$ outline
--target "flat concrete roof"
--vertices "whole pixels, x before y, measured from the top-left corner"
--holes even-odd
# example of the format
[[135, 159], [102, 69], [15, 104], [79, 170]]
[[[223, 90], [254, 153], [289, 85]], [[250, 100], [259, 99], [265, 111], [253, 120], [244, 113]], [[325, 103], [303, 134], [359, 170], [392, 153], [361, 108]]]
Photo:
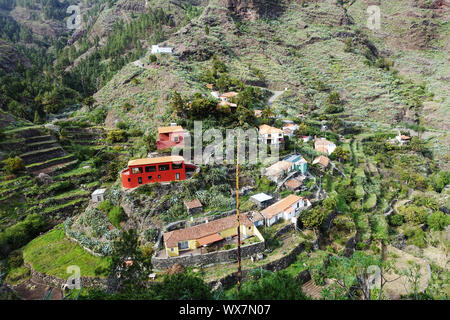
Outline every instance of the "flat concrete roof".
[[273, 199], [273, 197], [264, 193], [260, 193], [252, 196], [250, 197], [256, 200], [256, 201], [261, 202], [267, 201]]
[[108, 189], [104, 188], [102, 189], [97, 189], [91, 194], [93, 195], [102, 194]]

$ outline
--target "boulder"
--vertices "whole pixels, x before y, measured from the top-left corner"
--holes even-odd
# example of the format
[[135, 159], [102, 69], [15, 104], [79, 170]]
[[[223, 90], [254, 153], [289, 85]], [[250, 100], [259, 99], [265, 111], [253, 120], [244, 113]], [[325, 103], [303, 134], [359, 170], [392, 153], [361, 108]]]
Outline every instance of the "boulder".
[[37, 178], [40, 182], [45, 184], [49, 184], [53, 183], [53, 180], [51, 176], [45, 173], [40, 173]]

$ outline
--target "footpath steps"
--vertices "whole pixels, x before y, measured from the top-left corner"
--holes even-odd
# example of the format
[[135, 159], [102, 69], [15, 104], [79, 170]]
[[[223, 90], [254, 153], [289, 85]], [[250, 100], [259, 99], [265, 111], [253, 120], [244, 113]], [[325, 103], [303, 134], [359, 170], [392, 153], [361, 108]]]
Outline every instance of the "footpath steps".
[[322, 299], [322, 297], [321, 293], [324, 288], [326, 288], [326, 286], [320, 286], [316, 285], [312, 279], [302, 285], [302, 291], [308, 296], [316, 300], [318, 300]]

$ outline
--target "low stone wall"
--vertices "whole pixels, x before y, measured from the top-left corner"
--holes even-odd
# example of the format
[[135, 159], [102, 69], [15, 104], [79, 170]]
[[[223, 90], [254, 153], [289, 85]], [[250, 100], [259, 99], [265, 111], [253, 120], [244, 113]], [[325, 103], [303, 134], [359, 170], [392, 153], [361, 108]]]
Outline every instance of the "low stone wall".
[[[298, 254], [305, 250], [306, 245], [304, 241], [295, 247], [290, 253], [274, 261], [268, 263], [257, 268], [260, 268], [274, 272], [279, 271], [286, 268], [296, 260]], [[237, 283], [237, 271], [224, 277], [218, 280], [207, 283], [211, 288], [215, 287], [219, 287], [228, 288]], [[242, 270], [242, 278], [245, 282], [252, 270]], [[299, 280], [303, 281], [308, 278], [307, 274], [298, 275]]]
[[[41, 283], [53, 287], [61, 288], [66, 282], [66, 280], [60, 278], [55, 276], [44, 274], [33, 269], [30, 264], [25, 263], [25, 266], [29, 268], [31, 273], [32, 280], [38, 283]], [[81, 277], [80, 279], [82, 287], [97, 288], [106, 289], [106, 279], [89, 277]]]
[[292, 223], [289, 224], [283, 227], [274, 234], [273, 238], [276, 238], [280, 236], [289, 232], [294, 229], [295, 225]]
[[[208, 253], [195, 255], [190, 255], [174, 257], [164, 258], [152, 257], [153, 268], [157, 270], [163, 270], [168, 268], [177, 263], [185, 267], [188, 266], [204, 266], [212, 264], [228, 262], [237, 261], [237, 248], [233, 248], [233, 249]], [[263, 252], [265, 249], [265, 241], [260, 242], [251, 244], [241, 247], [241, 256], [242, 258], [254, 255]]]

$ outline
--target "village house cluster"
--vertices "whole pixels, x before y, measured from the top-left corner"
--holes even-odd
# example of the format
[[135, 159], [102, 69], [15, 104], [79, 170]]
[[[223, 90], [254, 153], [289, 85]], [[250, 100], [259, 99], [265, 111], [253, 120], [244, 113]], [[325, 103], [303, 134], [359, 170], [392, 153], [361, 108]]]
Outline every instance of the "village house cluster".
[[[235, 214], [230, 216], [182, 229], [167, 232], [163, 235], [165, 250], [167, 257], [174, 257], [189, 254], [203, 254], [208, 252], [208, 247], [212, 245], [219, 247], [223, 247], [228, 244], [236, 243], [238, 231], [238, 223]], [[310, 207], [311, 205], [308, 199], [292, 194], [268, 206], [264, 210], [244, 213], [240, 215], [239, 228], [243, 240], [255, 236], [260, 240], [264, 240], [256, 227], [268, 226], [269, 227], [281, 220], [289, 221], [291, 223], [296, 223], [299, 213], [303, 210]], [[269, 204], [272, 199], [271, 196], [262, 193], [252, 196], [261, 208]]]
[[[280, 221], [296, 224], [301, 211], [309, 208], [311, 204], [309, 200], [294, 193], [303, 189], [303, 181], [308, 178], [308, 162], [302, 155], [294, 153], [272, 164], [264, 169], [263, 175], [279, 187], [295, 192], [275, 202], [271, 195], [260, 193], [250, 197], [250, 201], [256, 204], [258, 210], [241, 214], [239, 225], [239, 231], [243, 240], [256, 236], [260, 241], [264, 241], [257, 227], [269, 227]], [[212, 246], [215, 250], [236, 244], [238, 231], [238, 223], [235, 215], [226, 217], [199, 224], [180, 229], [170, 231], [163, 233], [164, 251], [165, 258], [203, 254], [210, 252]], [[122, 186], [126, 189], [136, 188], [141, 185], [158, 182], [162, 183], [185, 180], [187, 170], [195, 170], [196, 166], [185, 162], [184, 158], [180, 156], [158, 156], [160, 157], [130, 160], [127, 168], [121, 172]], [[261, 141], [268, 145], [276, 145], [283, 147], [286, 137], [293, 137], [299, 126], [288, 120], [284, 120], [282, 129], [264, 124], [258, 127], [258, 134]], [[174, 147], [183, 147], [185, 139], [190, 134], [186, 129], [172, 122], [170, 126], [158, 127], [157, 150], [169, 150]], [[327, 168], [330, 162], [327, 156], [334, 152], [336, 145], [327, 139], [314, 137], [314, 148], [320, 155], [313, 160], [312, 164]], [[232, 99], [237, 96], [236, 92], [219, 93], [214, 91], [211, 93], [220, 100], [217, 107], [225, 106], [236, 107]], [[203, 210], [202, 203], [197, 199], [183, 201], [189, 215], [201, 214]], [[302, 140], [306, 142], [312, 138], [306, 135]]]

